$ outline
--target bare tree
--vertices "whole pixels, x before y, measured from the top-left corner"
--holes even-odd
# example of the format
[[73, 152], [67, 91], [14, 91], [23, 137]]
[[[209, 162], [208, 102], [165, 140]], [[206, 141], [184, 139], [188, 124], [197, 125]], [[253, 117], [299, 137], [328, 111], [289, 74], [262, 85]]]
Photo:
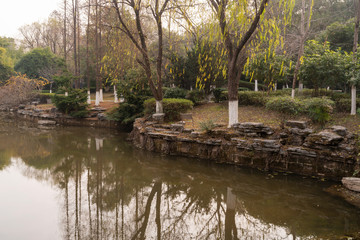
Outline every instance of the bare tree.
[[[296, 81], [297, 81], [299, 71], [301, 63], [301, 60], [304, 53], [304, 50], [305, 42], [308, 36], [310, 27], [310, 22], [312, 14], [312, 9], [314, 2], [313, 0], [308, 0], [308, 12], [306, 13], [306, 4], [305, 0], [302, 0], [301, 16], [300, 29], [300, 41], [298, 54], [297, 58], [297, 62], [295, 67], [292, 86], [292, 92], [291, 97], [294, 98], [295, 96]], [[302, 83], [300, 81], [299, 83], [299, 91], [301, 91], [303, 87]], [[307, 15], [305, 20], [305, 14], [308, 14]]]
[[163, 113], [163, 106], [162, 101], [163, 97], [162, 88], [162, 70], [163, 48], [163, 38], [162, 19], [163, 13], [167, 10], [167, 6], [171, 0], [164, 0], [161, 4], [159, 0], [151, 0], [148, 5], [150, 8], [152, 15], [155, 20], [157, 28], [158, 48], [156, 62], [156, 82], [151, 70], [151, 65], [147, 42], [147, 38], [144, 32], [143, 25], [143, 21], [145, 4], [140, 0], [137, 1], [133, 0], [128, 0], [122, 1], [134, 12], [135, 18], [135, 23], [137, 32], [133, 33], [131, 30], [130, 23], [126, 22], [125, 16], [123, 14], [120, 10], [117, 0], [113, 0], [113, 6], [117, 14], [119, 22], [118, 28], [126, 34], [126, 35], [141, 53], [142, 59], [136, 59], [145, 71], [146, 76], [148, 80], [149, 86], [156, 101], [156, 113]]
[[[356, 18], [355, 22], [354, 39], [353, 48], [354, 64], [356, 63], [357, 59], [356, 55], [358, 46], [358, 37], [359, 31], [360, 13], [360, 0], [356, 1], [357, 0], [354, 0], [354, 4], [356, 7], [356, 2], [358, 2], [357, 5]], [[351, 115], [355, 115], [356, 113], [356, 86], [354, 82], [351, 87]]]

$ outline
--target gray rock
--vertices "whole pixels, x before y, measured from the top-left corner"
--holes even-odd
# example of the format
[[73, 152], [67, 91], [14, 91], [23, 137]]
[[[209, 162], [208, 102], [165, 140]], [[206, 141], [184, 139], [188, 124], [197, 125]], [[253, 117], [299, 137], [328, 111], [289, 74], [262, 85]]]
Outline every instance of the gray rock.
[[317, 155], [315, 151], [309, 151], [301, 147], [290, 147], [292, 148], [288, 148], [287, 151], [289, 155], [295, 155], [307, 157], [315, 158]]
[[164, 122], [164, 120], [165, 114], [163, 113], [156, 113], [152, 115], [152, 119], [157, 122], [160, 123]]
[[105, 114], [101, 113], [100, 112], [97, 116], [97, 117], [100, 121], [104, 121], [108, 119], [107, 118]]
[[38, 120], [38, 125], [56, 125], [56, 121], [50, 120]]
[[171, 130], [174, 131], [182, 132], [184, 129], [184, 125], [182, 124], [171, 124], [170, 127], [171, 125]]
[[311, 147], [313, 145], [321, 145], [334, 146], [338, 146], [340, 142], [344, 139], [343, 137], [333, 132], [327, 131], [329, 130], [325, 130], [318, 133], [312, 134], [307, 137], [305, 141], [306, 141], [307, 145]]
[[332, 126], [328, 129], [331, 131], [343, 137], [345, 137], [347, 134], [347, 128], [346, 128], [342, 126]]
[[23, 104], [21, 104], [17, 107], [20, 109], [25, 109], [25, 105]]
[[258, 151], [275, 152], [279, 152], [281, 145], [277, 140], [258, 139], [254, 139], [254, 141], [252, 145], [253, 149]]
[[307, 128], [307, 122], [305, 121], [287, 121], [285, 125], [288, 127], [292, 128], [296, 128], [303, 129]]
[[342, 178], [342, 184], [348, 189], [356, 192], [360, 192], [360, 178], [352, 177], [346, 177]]

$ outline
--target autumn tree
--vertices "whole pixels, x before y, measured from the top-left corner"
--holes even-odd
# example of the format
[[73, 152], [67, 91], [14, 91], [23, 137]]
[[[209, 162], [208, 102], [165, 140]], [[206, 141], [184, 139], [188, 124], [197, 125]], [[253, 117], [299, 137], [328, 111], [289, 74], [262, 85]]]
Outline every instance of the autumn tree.
[[[239, 1], [219, 0], [208, 0], [214, 11], [219, 26], [222, 40], [227, 52], [228, 62], [227, 79], [228, 77], [229, 109], [229, 120], [228, 125], [229, 127], [238, 122], [238, 88], [240, 77], [244, 67], [247, 63], [250, 55], [247, 51], [251, 46], [255, 50], [262, 45], [262, 43], [267, 42], [268, 54], [272, 54], [276, 46], [281, 42], [272, 36], [278, 36], [280, 31], [278, 25], [279, 20], [276, 15], [269, 14], [265, 15], [265, 8], [271, 13], [269, 5], [270, 0], [257, 0], [249, 1], [243, 0]], [[286, 25], [289, 21], [288, 17], [289, 13], [292, 9], [293, 1], [290, 0], [286, 1], [280, 1], [280, 6], [285, 14], [284, 20], [282, 24]], [[254, 41], [256, 37], [258, 41]], [[274, 39], [271, 41], [267, 40]]]
[[[140, 53], [141, 57], [137, 59], [138, 62], [144, 70], [151, 90], [156, 101], [156, 113], [163, 113], [163, 106], [162, 101], [163, 97], [162, 88], [162, 72], [163, 50], [163, 33], [162, 18], [165, 11], [167, 10], [170, 0], [151, 0], [147, 1], [135, 0], [128, 0], [122, 1], [124, 7], [133, 13], [134, 21], [129, 20], [125, 15], [126, 11], [122, 10], [117, 0], [112, 0], [113, 7], [117, 14], [118, 18], [118, 23], [117, 27], [130, 39]], [[144, 20], [150, 18], [151, 15], [156, 24], [157, 32], [157, 45], [158, 47], [156, 59], [156, 76], [152, 73], [151, 68], [152, 66], [148, 48], [148, 40], [144, 28]], [[147, 8], [152, 13], [150, 14], [146, 13]]]

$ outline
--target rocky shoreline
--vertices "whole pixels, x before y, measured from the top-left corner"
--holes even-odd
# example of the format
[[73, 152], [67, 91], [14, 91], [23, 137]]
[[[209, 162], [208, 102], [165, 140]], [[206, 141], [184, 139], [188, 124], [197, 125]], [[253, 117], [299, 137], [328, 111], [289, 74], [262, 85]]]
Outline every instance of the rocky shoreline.
[[93, 127], [98, 128], [104, 128], [117, 129], [125, 131], [129, 131], [128, 127], [122, 125], [115, 121], [107, 120], [104, 113], [106, 109], [98, 107], [90, 109], [89, 117], [85, 118], [75, 118], [60, 112], [55, 108], [46, 109], [38, 108], [36, 104], [31, 104], [27, 105], [20, 105], [16, 108], [1, 109], [2, 111], [13, 112], [19, 117], [23, 119], [31, 121], [37, 124], [39, 128], [50, 128], [58, 125], [69, 126]]
[[141, 118], [137, 119], [130, 135], [133, 144], [139, 148], [164, 154], [184, 156], [205, 159], [219, 163], [223, 163], [259, 169], [265, 171], [284, 171], [306, 176], [313, 176], [340, 181], [342, 177], [351, 176], [359, 167], [356, 135], [348, 132], [346, 128], [341, 126], [336, 126], [317, 132], [307, 126], [307, 122], [297, 121], [288, 121], [283, 129], [275, 130], [260, 123], [241, 123], [234, 125], [231, 129], [219, 128], [207, 133], [185, 128], [183, 122], [175, 124], [163, 124]]

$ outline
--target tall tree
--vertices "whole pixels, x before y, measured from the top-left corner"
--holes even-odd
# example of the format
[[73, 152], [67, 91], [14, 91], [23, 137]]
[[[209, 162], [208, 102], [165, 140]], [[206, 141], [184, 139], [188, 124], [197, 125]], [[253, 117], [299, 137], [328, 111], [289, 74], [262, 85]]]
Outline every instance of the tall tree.
[[[163, 97], [162, 88], [162, 71], [163, 49], [163, 38], [162, 17], [167, 8], [170, 0], [165, 0], [161, 2], [161, 0], [152, 0], [147, 2], [143, 2], [140, 0], [127, 0], [123, 1], [133, 12], [135, 16], [136, 33], [132, 32], [130, 23], [126, 21], [124, 14], [120, 9], [117, 0], [112, 0], [113, 6], [117, 14], [119, 23], [118, 28], [127, 35], [127, 36], [141, 53], [142, 59], [137, 59], [138, 63], [142, 66], [145, 71], [146, 76], [148, 80], [149, 86], [156, 101], [156, 113], [163, 113], [163, 105], [162, 101]], [[156, 60], [156, 79], [153, 75], [151, 69], [151, 63], [148, 48], [147, 38], [144, 31], [143, 23], [145, 15], [145, 10], [146, 6], [149, 6], [157, 27], [157, 42], [158, 48]]]
[[[314, 0], [308, 0], [308, 10], [306, 13], [306, 1], [302, 0], [301, 14], [300, 31], [300, 41], [299, 48], [296, 65], [295, 67], [292, 86], [292, 90], [291, 97], [294, 98], [295, 96], [296, 81], [297, 81], [299, 71], [302, 59], [304, 52], [304, 48], [306, 39], [309, 33], [310, 27], [310, 23], [312, 14], [312, 10], [314, 2]], [[302, 90], [303, 86], [301, 82], [299, 82], [299, 90]], [[305, 18], [305, 14], [306, 16], [307, 14], [306, 19]]]
[[[355, 23], [354, 38], [353, 49], [353, 53], [354, 59], [353, 57], [354, 64], [355, 66], [357, 61], [357, 57], [358, 39], [359, 28], [360, 16], [360, 0], [356, 1], [357, 0], [354, 0], [354, 2], [355, 6], [357, 1], [357, 6], [357, 7]], [[352, 83], [351, 90], [351, 115], [355, 115], [356, 113], [356, 84], [354, 83]]]
[[[271, 35], [277, 31], [277, 22], [272, 19], [266, 20], [264, 15], [265, 9], [270, 0], [255, 0], [251, 1], [243, 0], [239, 1], [219, 0], [208, 0], [215, 12], [218, 21], [223, 42], [227, 51], [228, 59], [228, 70], [227, 74], [228, 80], [229, 108], [229, 119], [228, 126], [230, 127], [234, 124], [238, 123], [238, 86], [241, 75], [248, 58], [247, 47], [253, 42], [256, 31], [261, 35], [259, 40], [266, 38], [266, 31], [272, 31]], [[281, 1], [285, 10], [290, 7], [291, 9], [291, 1]], [[268, 25], [259, 27], [261, 21]], [[269, 45], [269, 49], [273, 47], [270, 42]], [[261, 41], [257, 41], [259, 46]]]

